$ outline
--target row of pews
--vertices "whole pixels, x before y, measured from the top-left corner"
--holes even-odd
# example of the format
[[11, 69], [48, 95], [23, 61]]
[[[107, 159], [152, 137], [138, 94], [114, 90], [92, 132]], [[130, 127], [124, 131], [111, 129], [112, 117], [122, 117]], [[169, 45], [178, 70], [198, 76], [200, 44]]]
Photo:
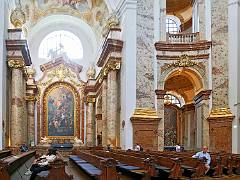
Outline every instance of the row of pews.
[[[87, 174], [93, 179], [110, 180], [115, 179], [119, 179], [122, 174], [130, 176], [136, 179], [156, 179], [160, 177], [164, 179], [179, 179], [184, 178], [197, 179], [205, 176], [205, 159], [196, 159], [191, 157], [195, 152], [188, 151], [184, 152], [162, 151], [163, 152], [155, 151], [139, 152], [128, 150], [129, 151], [119, 150], [113, 150], [110, 152], [102, 150], [91, 149], [93, 150], [83, 150], [75, 151], [69, 158], [76, 166]], [[212, 160], [210, 166], [211, 168], [208, 175], [214, 177], [221, 177], [224, 175], [230, 177], [234, 175], [240, 175], [240, 156], [236, 154], [222, 153], [211, 153]]]
[[[1, 179], [7, 180], [14, 179], [10, 177], [15, 177], [15, 179], [16, 179], [19, 174], [20, 173], [14, 173], [17, 171], [26, 164], [29, 160], [35, 156], [35, 151], [31, 151], [19, 154], [16, 155], [12, 154], [11, 150], [3, 150], [1, 151], [0, 152], [0, 179]], [[31, 163], [30, 161], [29, 166]]]

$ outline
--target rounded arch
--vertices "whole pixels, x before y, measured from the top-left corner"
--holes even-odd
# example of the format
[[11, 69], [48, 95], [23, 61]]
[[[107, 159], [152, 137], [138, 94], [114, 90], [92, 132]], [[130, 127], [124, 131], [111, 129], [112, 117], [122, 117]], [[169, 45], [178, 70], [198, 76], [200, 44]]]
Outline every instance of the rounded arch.
[[192, 102], [194, 97], [201, 91], [204, 89], [204, 84], [200, 75], [191, 69], [185, 68], [181, 69], [181, 68], [176, 70], [171, 71], [165, 76], [164, 81], [164, 90], [171, 91], [175, 91], [183, 97], [186, 103]]
[[162, 88], [158, 88], [160, 89], [164, 88], [165, 83], [168, 79], [172, 77], [180, 74], [186, 76], [195, 86], [197, 88], [196, 91], [199, 92], [203, 89], [206, 89], [207, 87], [207, 85], [205, 81], [203, 81], [204, 77], [198, 72], [199, 71], [193, 68], [180, 68], [176, 69], [174, 68], [164, 74], [162, 77], [163, 82], [163, 86]]
[[[44, 37], [50, 33], [55, 31], [62, 30], [71, 32], [79, 38], [82, 44], [83, 50], [83, 58], [77, 62], [75, 63], [79, 63], [85, 67], [87, 67], [95, 60], [95, 56], [97, 51], [97, 41], [96, 36], [91, 27], [85, 22], [79, 18], [73, 16], [67, 15], [63, 15], [57, 14], [59, 15], [51, 15], [46, 17], [42, 19], [34, 26], [33, 27], [29, 33], [27, 38], [29, 43], [29, 48], [31, 53], [33, 64], [36, 68], [37, 73], [36, 78], [37, 79], [41, 76], [40, 65], [47, 62], [49, 60], [45, 60], [38, 58], [38, 51], [40, 44]], [[86, 75], [86, 69], [83, 69], [81, 77], [83, 80], [87, 79]]]

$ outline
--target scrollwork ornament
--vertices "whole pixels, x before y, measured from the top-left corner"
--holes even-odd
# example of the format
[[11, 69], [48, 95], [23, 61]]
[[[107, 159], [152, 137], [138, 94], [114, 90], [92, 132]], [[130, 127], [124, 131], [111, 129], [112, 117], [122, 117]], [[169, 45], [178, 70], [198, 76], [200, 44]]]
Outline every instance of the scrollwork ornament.
[[25, 63], [23, 59], [9, 59], [8, 62], [8, 66], [11, 68], [13, 68], [18, 69], [16, 68], [21, 68], [25, 67]]

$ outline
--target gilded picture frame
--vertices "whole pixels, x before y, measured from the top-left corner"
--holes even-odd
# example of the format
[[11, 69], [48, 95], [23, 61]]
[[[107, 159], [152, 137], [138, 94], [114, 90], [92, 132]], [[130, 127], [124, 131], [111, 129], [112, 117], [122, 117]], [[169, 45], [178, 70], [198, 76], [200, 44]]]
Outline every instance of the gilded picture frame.
[[[45, 91], [43, 97], [43, 112], [42, 131], [42, 135], [45, 136], [50, 139], [74, 139], [75, 136], [79, 137], [80, 135], [79, 125], [80, 113], [79, 105], [80, 103], [79, 93], [77, 91], [71, 84], [64, 82], [58, 82], [51, 84]], [[72, 95], [73, 103], [72, 101], [73, 107], [73, 116], [71, 120], [69, 121], [73, 121], [73, 133], [71, 133], [64, 135], [64, 133], [61, 135], [57, 134], [57, 132], [54, 136], [52, 132], [50, 134], [49, 129], [49, 114], [49, 98], [51, 98], [51, 93], [56, 92], [57, 92], [61, 89], [67, 91], [65, 92], [70, 92]], [[61, 96], [65, 93], [61, 94], [58, 95]], [[64, 113], [63, 116], [65, 115]]]

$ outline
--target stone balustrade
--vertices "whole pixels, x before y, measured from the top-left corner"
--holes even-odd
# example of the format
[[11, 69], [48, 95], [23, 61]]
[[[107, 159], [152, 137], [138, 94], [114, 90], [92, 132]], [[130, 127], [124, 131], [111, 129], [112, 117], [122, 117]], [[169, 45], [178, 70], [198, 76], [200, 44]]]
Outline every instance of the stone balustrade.
[[167, 42], [174, 43], [191, 43], [196, 42], [200, 40], [198, 31], [197, 33], [185, 33], [171, 34], [167, 33]]

